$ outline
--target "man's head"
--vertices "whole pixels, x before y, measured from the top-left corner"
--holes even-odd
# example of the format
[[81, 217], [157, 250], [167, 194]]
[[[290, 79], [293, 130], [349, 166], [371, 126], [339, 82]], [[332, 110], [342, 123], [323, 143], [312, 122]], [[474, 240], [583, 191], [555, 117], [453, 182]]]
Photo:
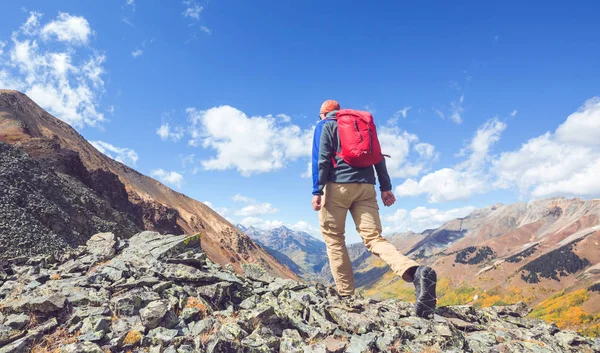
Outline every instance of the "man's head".
[[336, 110], [340, 110], [340, 106], [338, 102], [334, 100], [326, 100], [322, 105], [320, 109], [320, 115], [319, 115], [321, 120], [326, 118], [326, 115], [332, 111]]

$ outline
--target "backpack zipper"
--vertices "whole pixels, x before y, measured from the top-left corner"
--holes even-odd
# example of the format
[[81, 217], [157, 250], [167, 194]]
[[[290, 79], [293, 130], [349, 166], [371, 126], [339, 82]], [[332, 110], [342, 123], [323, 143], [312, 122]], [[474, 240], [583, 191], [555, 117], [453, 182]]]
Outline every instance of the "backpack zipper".
[[372, 136], [372, 132], [369, 126], [369, 134], [370, 150], [370, 154], [372, 154], [373, 146]]
[[357, 121], [355, 120], [354, 119], [354, 123], [356, 130], [358, 133], [360, 137], [362, 143], [363, 139], [362, 134], [360, 132]]

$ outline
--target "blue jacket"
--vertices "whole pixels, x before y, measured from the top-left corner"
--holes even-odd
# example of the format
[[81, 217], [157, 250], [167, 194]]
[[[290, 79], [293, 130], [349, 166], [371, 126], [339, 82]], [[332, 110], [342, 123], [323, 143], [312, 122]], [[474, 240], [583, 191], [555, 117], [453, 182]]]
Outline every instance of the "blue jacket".
[[[326, 118], [318, 122], [314, 132], [312, 156], [312, 163], [313, 195], [322, 195], [326, 182], [345, 183], [367, 183], [375, 185], [376, 181], [375, 174], [376, 170], [379, 181], [381, 191], [390, 191], [392, 187], [390, 179], [385, 162], [385, 158], [379, 163], [373, 167], [359, 168], [351, 166], [335, 154], [340, 150], [339, 136], [337, 130], [337, 121], [333, 119], [338, 111], [331, 111]], [[336, 168], [333, 167], [332, 158], [335, 160]]]

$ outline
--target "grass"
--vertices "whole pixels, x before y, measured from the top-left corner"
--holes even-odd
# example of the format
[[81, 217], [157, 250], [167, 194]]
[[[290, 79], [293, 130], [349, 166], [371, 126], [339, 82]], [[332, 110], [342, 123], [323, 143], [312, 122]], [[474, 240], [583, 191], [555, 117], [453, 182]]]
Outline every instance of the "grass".
[[59, 347], [66, 345], [78, 342], [77, 341], [77, 337], [81, 334], [79, 331], [71, 335], [66, 328], [58, 327], [52, 334], [46, 335], [36, 344], [31, 348], [31, 353], [59, 353], [62, 349]]

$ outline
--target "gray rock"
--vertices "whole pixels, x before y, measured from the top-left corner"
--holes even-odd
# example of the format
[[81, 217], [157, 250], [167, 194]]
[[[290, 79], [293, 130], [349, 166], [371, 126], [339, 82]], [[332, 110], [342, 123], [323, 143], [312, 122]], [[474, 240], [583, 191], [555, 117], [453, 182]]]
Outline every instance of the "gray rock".
[[144, 308], [139, 311], [142, 322], [143, 325], [150, 329], [156, 328], [169, 310], [169, 302], [165, 300], [160, 300], [151, 302]]
[[24, 328], [30, 320], [30, 316], [23, 314], [12, 314], [14, 315], [9, 315], [6, 319], [4, 325], [8, 326], [15, 330], [20, 330]]
[[376, 345], [379, 350], [383, 352], [387, 352], [391, 350], [391, 348], [395, 346], [401, 340], [402, 336], [402, 332], [397, 328], [392, 328], [385, 331], [383, 335], [379, 337], [376, 341]]
[[376, 342], [378, 337], [377, 333], [371, 332], [373, 333], [369, 333], [361, 335], [353, 335], [346, 351], [348, 353], [370, 353], [376, 346]]
[[99, 261], [104, 261], [111, 258], [115, 255], [115, 246], [116, 242], [114, 234], [110, 233], [100, 233], [94, 235], [86, 242], [87, 250], [90, 254], [96, 255]]
[[147, 336], [148, 340], [154, 345], [159, 344], [167, 345], [178, 335], [178, 331], [173, 329], [167, 329], [162, 327], [158, 327], [149, 331]]
[[78, 343], [74, 343], [66, 345], [60, 348], [60, 353], [105, 353], [97, 344], [90, 342], [80, 342]]
[[244, 272], [244, 276], [253, 280], [258, 281], [265, 283], [270, 283], [275, 279], [271, 275], [267, 273], [265, 269], [261, 266], [257, 264], [242, 264], [242, 268]]
[[303, 340], [298, 331], [294, 330], [287, 329], [283, 331], [281, 339], [280, 348], [280, 352], [291, 353], [299, 353], [303, 352], [303, 348], [305, 344]]
[[340, 340], [330, 336], [326, 338], [320, 343], [324, 346], [327, 353], [344, 353], [349, 343], [346, 341]]
[[42, 313], [46, 314], [55, 313], [64, 309], [66, 304], [67, 300], [66, 296], [59, 294], [54, 294], [46, 296], [38, 297], [29, 299], [27, 303], [28, 307], [30, 311]]
[[266, 327], [262, 327], [255, 330], [241, 341], [242, 346], [246, 352], [250, 352], [254, 353], [279, 351], [280, 340], [271, 330]]
[[369, 332], [375, 328], [375, 323], [371, 319], [364, 315], [352, 312], [348, 312], [344, 310], [339, 308], [334, 307], [326, 310], [329, 314], [338, 325], [345, 330], [357, 334], [363, 334]]

